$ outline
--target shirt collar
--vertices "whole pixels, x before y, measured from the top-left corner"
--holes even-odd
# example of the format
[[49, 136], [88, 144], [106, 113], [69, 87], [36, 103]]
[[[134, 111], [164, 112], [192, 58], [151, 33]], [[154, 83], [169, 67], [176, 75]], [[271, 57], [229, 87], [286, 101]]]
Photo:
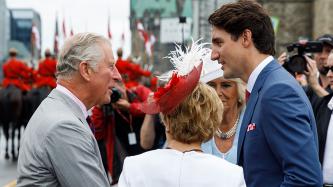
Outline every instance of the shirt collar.
[[85, 106], [82, 101], [78, 99], [75, 95], [66, 88], [64, 86], [57, 84], [57, 85], [56, 89], [66, 95], [74, 101], [80, 108], [85, 118], [89, 117], [88, 116], [87, 108]]
[[328, 103], [327, 105], [330, 110], [333, 110], [333, 96]]
[[260, 73], [269, 63], [270, 62], [275, 59], [271, 56], [269, 56], [265, 58], [254, 70], [250, 75], [247, 85], [247, 91], [251, 93], [257, 78], [258, 78], [258, 77]]

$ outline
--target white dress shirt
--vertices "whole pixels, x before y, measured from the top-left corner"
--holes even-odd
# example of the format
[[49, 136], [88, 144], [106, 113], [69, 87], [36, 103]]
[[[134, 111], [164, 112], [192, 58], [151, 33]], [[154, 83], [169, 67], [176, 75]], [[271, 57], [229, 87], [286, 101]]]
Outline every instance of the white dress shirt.
[[[324, 154], [323, 165], [323, 179], [324, 183], [331, 184], [333, 184], [333, 112], [331, 115], [327, 132], [326, 142]], [[328, 107], [331, 111], [333, 108], [333, 99], [332, 97], [330, 101], [328, 104]]]
[[265, 58], [254, 70], [250, 75], [250, 76], [247, 83], [247, 91], [251, 93], [253, 88], [256, 81], [256, 80], [261, 72], [269, 63], [270, 62], [275, 59], [271, 56], [269, 56]]

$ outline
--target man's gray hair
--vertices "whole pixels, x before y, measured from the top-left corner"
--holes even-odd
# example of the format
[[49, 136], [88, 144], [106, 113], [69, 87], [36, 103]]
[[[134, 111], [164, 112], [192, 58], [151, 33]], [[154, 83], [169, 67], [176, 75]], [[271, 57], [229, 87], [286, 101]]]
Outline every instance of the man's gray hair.
[[59, 59], [56, 68], [57, 69], [56, 76], [59, 79], [70, 79], [73, 73], [78, 71], [79, 65], [82, 61], [86, 61], [91, 68], [95, 71], [97, 71], [97, 65], [100, 60], [104, 57], [104, 53], [101, 46], [103, 43], [111, 45], [108, 39], [100, 35], [92, 33], [79, 33], [65, 41], [63, 47], [60, 52]]

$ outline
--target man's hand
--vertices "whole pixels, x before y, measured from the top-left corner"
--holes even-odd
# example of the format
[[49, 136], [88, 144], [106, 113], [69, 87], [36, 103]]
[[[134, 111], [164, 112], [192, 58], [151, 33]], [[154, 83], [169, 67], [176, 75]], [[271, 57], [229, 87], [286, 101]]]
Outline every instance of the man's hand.
[[119, 99], [114, 105], [115, 107], [120, 109], [123, 110], [129, 110], [130, 106], [130, 103], [125, 99]]
[[317, 76], [318, 74], [318, 70], [316, 65], [316, 61], [315, 61], [312, 59], [306, 56], [305, 57], [307, 61], [307, 71], [304, 71], [304, 73], [306, 76], [309, 86], [313, 88], [313, 87], [320, 86], [318, 80]]
[[287, 54], [288, 53], [284, 52], [278, 57], [278, 63], [281, 65], [283, 65], [285, 62], [287, 58]]
[[317, 74], [318, 76], [318, 70], [316, 65], [316, 61], [306, 56], [305, 57], [307, 61], [307, 71], [304, 71], [304, 73], [307, 77], [307, 80], [309, 85], [319, 97], [321, 97], [325, 96], [329, 94], [324, 88], [319, 85]]

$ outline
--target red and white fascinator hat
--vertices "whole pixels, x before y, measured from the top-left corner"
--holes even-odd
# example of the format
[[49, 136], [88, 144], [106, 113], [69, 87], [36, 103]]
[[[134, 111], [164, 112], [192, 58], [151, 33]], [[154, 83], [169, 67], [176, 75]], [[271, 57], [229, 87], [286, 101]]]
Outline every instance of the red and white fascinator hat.
[[155, 114], [161, 112], [165, 114], [171, 113], [188, 95], [192, 92], [199, 82], [204, 60], [210, 56], [210, 49], [204, 47], [208, 43], [199, 43], [200, 40], [195, 42], [193, 41], [191, 46], [185, 48], [185, 53], [182, 49], [181, 46], [177, 45], [175, 51], [173, 51], [165, 58], [169, 58], [174, 68], [174, 69], [162, 75], [158, 78], [163, 81], [168, 81], [166, 85], [157, 89], [158, 90], [152, 94], [154, 95], [141, 105], [141, 109], [144, 113], [149, 114]]

